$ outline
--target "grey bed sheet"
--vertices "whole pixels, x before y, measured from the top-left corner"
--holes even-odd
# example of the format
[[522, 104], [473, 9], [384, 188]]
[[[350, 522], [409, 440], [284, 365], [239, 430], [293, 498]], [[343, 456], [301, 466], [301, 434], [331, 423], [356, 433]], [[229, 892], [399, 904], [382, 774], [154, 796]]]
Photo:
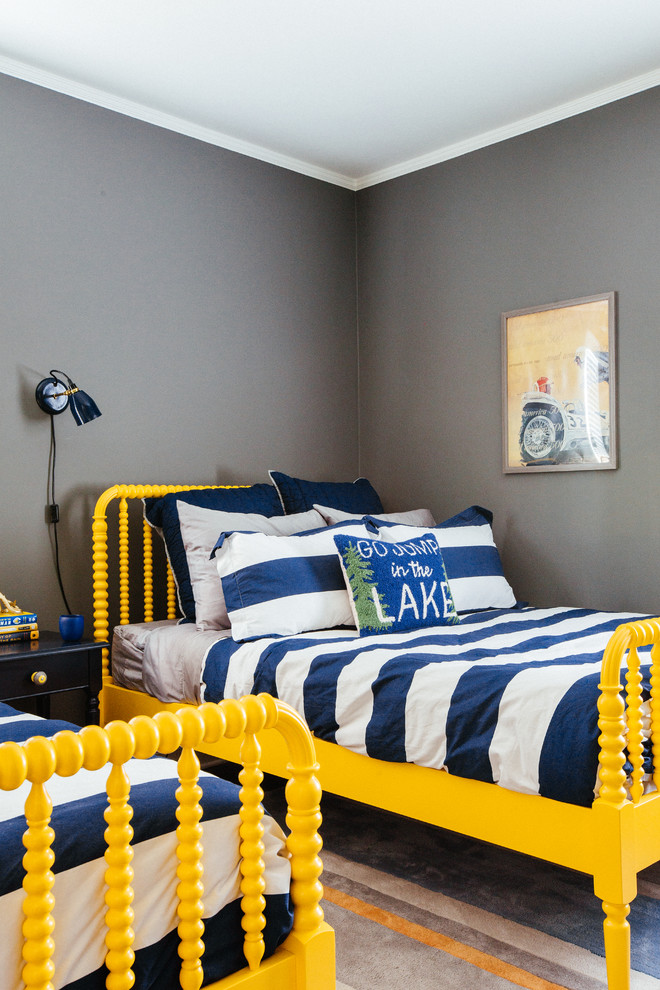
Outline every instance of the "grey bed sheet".
[[162, 620], [149, 623], [135, 623], [114, 627], [111, 657], [113, 679], [119, 686], [148, 693], [164, 702], [182, 702], [199, 703], [202, 667], [208, 650], [216, 641], [232, 636], [229, 630], [199, 631], [193, 623], [178, 625], [176, 620]]

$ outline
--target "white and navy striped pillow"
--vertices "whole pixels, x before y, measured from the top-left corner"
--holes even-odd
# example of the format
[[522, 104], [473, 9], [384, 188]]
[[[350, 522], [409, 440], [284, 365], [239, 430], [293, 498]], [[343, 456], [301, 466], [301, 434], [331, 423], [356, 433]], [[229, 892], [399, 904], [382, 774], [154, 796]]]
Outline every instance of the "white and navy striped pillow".
[[236, 532], [221, 535], [213, 551], [222, 586], [233, 638], [236, 642], [270, 636], [288, 636], [307, 631], [344, 626], [354, 627], [353, 615], [334, 541], [334, 534], [343, 533], [361, 538], [370, 536], [363, 522], [354, 521], [290, 536]]
[[[436, 538], [441, 550], [452, 596], [458, 613], [495, 608], [511, 608], [516, 606], [515, 595], [504, 575], [500, 557], [492, 533], [492, 512], [477, 506], [472, 506], [430, 530]], [[372, 517], [365, 517], [370, 529], [388, 542], [399, 542], [426, 533], [427, 529], [386, 523]]]

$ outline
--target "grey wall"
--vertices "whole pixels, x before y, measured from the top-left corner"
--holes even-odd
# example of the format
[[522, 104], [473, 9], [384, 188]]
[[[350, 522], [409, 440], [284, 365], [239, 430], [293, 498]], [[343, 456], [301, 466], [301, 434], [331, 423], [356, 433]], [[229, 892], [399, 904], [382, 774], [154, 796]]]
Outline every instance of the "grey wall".
[[[660, 369], [660, 90], [656, 89], [443, 164], [361, 191], [358, 200], [361, 468], [385, 496], [391, 509], [427, 504], [441, 519], [475, 502], [495, 511], [496, 536], [516, 594], [538, 604], [571, 604], [660, 612], [658, 385]], [[501, 466], [501, 392], [500, 313], [608, 291], [618, 291], [618, 315], [620, 467], [615, 471], [504, 476]]]
[[[496, 535], [516, 593], [540, 604], [557, 602], [659, 611], [657, 398], [660, 363], [660, 307], [658, 193], [660, 186], [660, 93], [654, 90], [441, 165], [354, 194], [0, 75], [0, 282], [2, 462], [0, 466], [0, 589], [40, 613], [43, 625], [53, 625], [61, 609], [44, 513], [50, 426], [33, 399], [35, 384], [54, 367], [62, 368], [95, 397], [104, 416], [82, 428], [66, 413], [56, 421], [64, 578], [71, 604], [91, 618], [90, 519], [97, 493], [114, 482], [197, 482], [265, 480], [269, 466], [319, 479], [370, 476], [391, 509], [426, 504], [441, 518], [475, 502], [494, 509]], [[611, 290], [618, 291], [620, 469], [616, 471], [505, 477], [501, 469], [500, 313], [504, 311]], [[359, 401], [358, 410], [355, 292], [355, 203], [358, 209]]]
[[86, 613], [91, 632], [91, 516], [96, 496], [113, 483], [226, 482], [266, 481], [269, 467], [309, 476], [352, 478], [357, 474], [355, 284], [355, 197], [351, 192], [228, 152], [0, 75], [0, 413], [2, 456], [0, 463], [0, 590], [38, 612], [43, 627], [53, 628], [62, 609], [45, 518], [49, 419], [34, 403], [34, 386], [54, 368], [63, 370], [96, 399], [103, 417], [79, 428], [68, 411], [57, 418], [57, 495], [62, 511], [60, 530], [65, 587], [72, 608]]

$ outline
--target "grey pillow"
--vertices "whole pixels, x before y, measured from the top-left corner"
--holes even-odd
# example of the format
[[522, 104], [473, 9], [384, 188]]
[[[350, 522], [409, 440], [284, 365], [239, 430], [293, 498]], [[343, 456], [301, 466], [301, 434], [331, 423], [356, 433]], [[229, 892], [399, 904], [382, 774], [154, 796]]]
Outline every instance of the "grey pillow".
[[[388, 522], [424, 527], [437, 525], [429, 509], [417, 509], [408, 511], [385, 514], [369, 514], [372, 518]], [[329, 526], [353, 518], [360, 518], [353, 514], [330, 507], [314, 504], [313, 508], [320, 514]]]
[[220, 579], [214, 561], [210, 559], [210, 555], [221, 533], [234, 531], [255, 532], [284, 536], [324, 527], [324, 518], [314, 510], [285, 516], [265, 516], [254, 513], [243, 513], [209, 509], [179, 501], [177, 506], [181, 536], [186, 556], [195, 605], [195, 617], [197, 628], [201, 630], [222, 629], [230, 626]]

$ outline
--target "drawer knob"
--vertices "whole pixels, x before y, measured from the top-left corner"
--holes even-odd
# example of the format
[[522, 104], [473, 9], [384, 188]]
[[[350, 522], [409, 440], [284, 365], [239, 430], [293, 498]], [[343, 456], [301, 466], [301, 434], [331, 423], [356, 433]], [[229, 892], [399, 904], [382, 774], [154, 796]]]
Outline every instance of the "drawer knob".
[[31, 680], [34, 684], [39, 685], [44, 685], [47, 681], [47, 676], [46, 672], [42, 671], [35, 671], [31, 676]]

